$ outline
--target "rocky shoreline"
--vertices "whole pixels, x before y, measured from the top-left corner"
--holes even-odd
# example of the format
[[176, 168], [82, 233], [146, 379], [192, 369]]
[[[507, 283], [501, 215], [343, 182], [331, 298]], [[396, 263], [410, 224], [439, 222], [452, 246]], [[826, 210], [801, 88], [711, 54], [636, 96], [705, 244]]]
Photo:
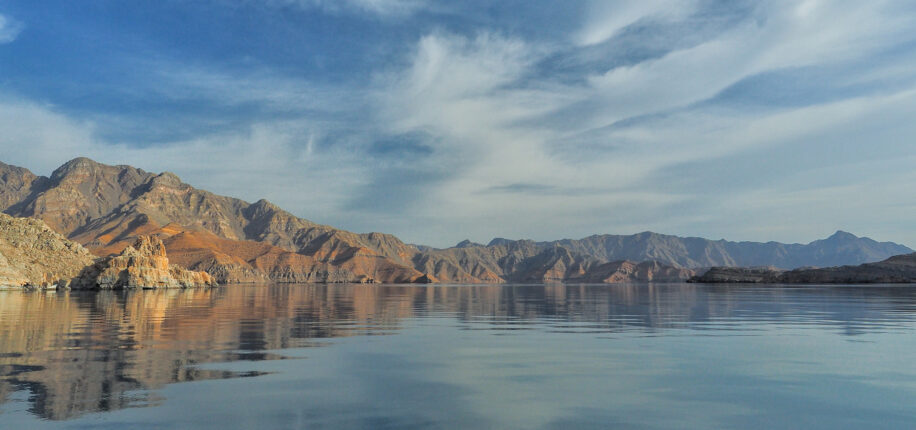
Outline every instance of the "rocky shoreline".
[[68, 289], [131, 289], [207, 287], [217, 285], [207, 272], [190, 271], [169, 263], [165, 248], [161, 240], [155, 237], [139, 236], [132, 246], [128, 246], [119, 255], [97, 258], [79, 244], [68, 240], [37, 219], [11, 217], [0, 213], [0, 287], [11, 288]]
[[[167, 244], [157, 235], [140, 235], [118, 253], [104, 257], [96, 258], [78, 243], [69, 240], [38, 219], [14, 217], [0, 213], [0, 287], [52, 289], [142, 289], [211, 287], [219, 284], [244, 283], [245, 278], [219, 279], [207, 271], [186, 269], [177, 264], [170, 264], [167, 252]], [[554, 282], [624, 283], [629, 282], [669, 282], [685, 280], [694, 274], [692, 270], [672, 267], [652, 261], [646, 262], [617, 261], [602, 264], [576, 257], [558, 246], [540, 262], [529, 269], [531, 278]], [[296, 272], [289, 272], [290, 282], [318, 282], [322, 283], [351, 282], [374, 283], [384, 281], [354, 274], [368, 271], [344, 265], [319, 265], [326, 272], [311, 276]], [[276, 251], [273, 247], [263, 245], [255, 251], [262, 252], [257, 261], [280, 258], [308, 259], [302, 255]], [[441, 281], [428, 275], [400, 278], [400, 282], [429, 283]], [[164, 238], [174, 244], [187, 236], [187, 232]], [[176, 247], [179, 251], [179, 261], [189, 253], [188, 248]], [[315, 267], [315, 261], [304, 261], [307, 267]]]
[[[119, 253], [97, 258], [78, 243], [69, 240], [38, 219], [14, 217], [0, 213], [0, 287], [54, 289], [140, 289], [209, 287], [217, 285], [219, 280], [206, 271], [190, 270], [169, 262], [166, 243], [157, 235], [141, 235], [134, 238], [132, 244], [124, 247]], [[895, 256], [880, 262], [851, 266], [782, 270], [772, 267], [714, 267], [699, 276], [693, 270], [671, 267], [652, 261], [639, 263], [623, 261], [600, 264], [578, 258], [558, 246], [545, 262], [534, 264], [528, 277], [547, 281], [601, 283], [647, 282], [742, 283], [769, 284], [857, 284], [880, 283], [916, 283], [916, 253]], [[439, 281], [428, 276], [409, 280], [422, 283]], [[370, 278], [361, 281], [371, 283], [378, 281]], [[263, 255], [271, 255], [272, 249], [267, 249]], [[330, 277], [324, 276], [326, 284]]]
[[843, 266], [824, 268], [803, 268], [785, 271], [771, 268], [715, 267], [702, 274], [689, 279], [688, 282], [697, 283], [744, 283], [767, 284], [839, 284], [916, 283], [916, 253], [895, 256], [880, 262], [851, 266]]

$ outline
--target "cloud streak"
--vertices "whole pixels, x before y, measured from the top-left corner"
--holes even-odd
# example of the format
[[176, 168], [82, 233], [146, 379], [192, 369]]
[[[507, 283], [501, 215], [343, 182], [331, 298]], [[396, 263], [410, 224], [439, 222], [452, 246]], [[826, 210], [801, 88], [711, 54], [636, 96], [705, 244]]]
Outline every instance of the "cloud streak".
[[[842, 229], [916, 245], [915, 229], [906, 214], [916, 203], [903, 189], [914, 180], [905, 165], [916, 157], [908, 139], [916, 133], [909, 118], [916, 114], [916, 76], [910, 58], [916, 58], [915, 9], [899, 2], [764, 1], [735, 6], [710, 2], [586, 2], [572, 30], [539, 37], [516, 21], [493, 21], [486, 11], [474, 7], [417, 19], [435, 4], [406, 1], [296, 2], [275, 0], [267, 4], [293, 6], [308, 13], [333, 14], [341, 20], [354, 13], [383, 17], [373, 22], [398, 38], [358, 40], [368, 53], [359, 70], [314, 70], [254, 57], [227, 64], [171, 58], [135, 61], [137, 74], [124, 89], [124, 101], [153, 105], [147, 112], [73, 112], [67, 108], [11, 94], [0, 100], [0, 156], [44, 173], [74, 155], [88, 155], [101, 161], [134, 164], [153, 170], [172, 170], [196, 186], [253, 200], [264, 196], [303, 217], [357, 231], [387, 231], [411, 241], [445, 247], [467, 237], [483, 243], [495, 236], [543, 239], [654, 230], [668, 233], [747, 240], [809, 241]], [[145, 144], [115, 130], [181, 130]], [[338, 35], [328, 34], [327, 51], [309, 50], [333, 58]], [[18, 152], [24, 142], [33, 150]]]
[[7, 16], [0, 14], [0, 44], [10, 43], [13, 42], [24, 28], [23, 24]]
[[613, 2], [603, 1], [591, 1], [586, 9], [585, 24], [575, 39], [576, 44], [587, 46], [604, 42], [617, 34], [626, 27], [637, 23], [643, 20], [653, 20], [674, 21], [683, 19], [690, 15], [696, 10], [698, 2], [693, 0], [663, 0], [651, 1], [626, 0]]
[[291, 5], [307, 9], [316, 8], [328, 13], [338, 14], [343, 13], [360, 13], [369, 14], [385, 18], [406, 17], [427, 6], [427, 2], [423, 0], [267, 0], [268, 4], [279, 5]]

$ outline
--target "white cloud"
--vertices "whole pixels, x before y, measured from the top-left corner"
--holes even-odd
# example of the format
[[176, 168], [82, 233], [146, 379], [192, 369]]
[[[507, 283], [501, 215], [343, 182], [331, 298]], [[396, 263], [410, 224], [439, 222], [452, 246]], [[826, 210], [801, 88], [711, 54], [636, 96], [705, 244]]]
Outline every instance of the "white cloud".
[[15, 40], [23, 29], [25, 25], [4, 15], [0, 14], [0, 44], [9, 43]]
[[[878, 225], [896, 226], [916, 204], [904, 190], [913, 180], [900, 162], [916, 156], [906, 140], [916, 134], [912, 126], [916, 93], [897, 90], [750, 112], [739, 107], [695, 107], [730, 86], [756, 74], [805, 67], [836, 68], [865, 64], [862, 80], [899, 80], [912, 75], [903, 61], [870, 62], [871, 58], [912, 40], [913, 17], [891, 2], [758, 2], [749, 18], [695, 45], [635, 64], [562, 80], [544, 75], [543, 66], [562, 54], [610, 39], [625, 26], [646, 18], [662, 25], [691, 15], [698, 6], [692, 2], [597, 3], [574, 41], [534, 41], [489, 30], [470, 37], [439, 30], [418, 38], [405, 57], [358, 88], [321, 85], [265, 69], [236, 73], [172, 64], [152, 64], [155, 98], [205, 100], [218, 107], [255, 106], [284, 115], [253, 119], [250, 126], [143, 148], [101, 141], [98, 125], [61, 115], [53, 106], [0, 99], [0, 159], [46, 173], [70, 157], [84, 154], [104, 162], [132, 164], [150, 170], [173, 170], [195, 186], [251, 200], [266, 197], [301, 216], [345, 228], [394, 232], [406, 240], [446, 246], [466, 237], [483, 242], [494, 236], [548, 239], [607, 232], [628, 233], [644, 230], [757, 240], [801, 240], [837, 227], [916, 244], [911, 227], [881, 230]], [[791, 147], [824, 152], [817, 167], [725, 192], [714, 184], [707, 189], [686, 189], [656, 178], [662, 173], [685, 163], [763, 157], [759, 163], [776, 166], [795, 160]], [[370, 154], [373, 139], [402, 134], [429, 137], [421, 143], [433, 150], [422, 158], [386, 163]], [[411, 1], [331, 3], [301, 0], [299, 5], [399, 17], [424, 6]], [[351, 210], [352, 200], [369, 188], [406, 202], [402, 208]], [[834, 141], [853, 149], [860, 140], [860, 148], [884, 148], [860, 167], [831, 152]], [[381, 184], [415, 179], [424, 177], [416, 188], [386, 190]], [[715, 202], [704, 208], [690, 205], [699, 195]], [[843, 206], [850, 195], [861, 197], [856, 204]], [[882, 209], [880, 216], [872, 216], [869, 207]], [[896, 147], [897, 161], [885, 155]], [[623, 126], [619, 121], [646, 115]], [[843, 82], [857, 82], [847, 74]]]
[[[436, 154], [427, 163], [438, 167], [448, 178], [435, 184], [414, 210], [415, 214], [437, 224], [456, 225], [461, 234], [526, 235], [539, 230], [541, 234], [561, 233], [549, 226], [562, 218], [567, 226], [595, 221], [588, 213], [599, 213], [602, 208], [659, 208], [680, 198], [662, 192], [625, 190], [609, 193], [605, 188], [626, 185], [643, 167], [624, 160], [613, 168], [593, 170], [565, 163], [550, 152], [546, 144], [560, 136], [561, 131], [531, 122], [587, 96], [582, 88], [524, 84], [532, 67], [546, 53], [519, 40], [486, 34], [470, 39], [454, 35], [436, 34], [424, 37], [418, 43], [410, 66], [391, 81], [382, 98], [382, 117], [398, 132], [421, 130], [435, 135]], [[512, 184], [532, 185], [545, 184], [556, 189], [547, 196], [538, 193], [512, 192]], [[482, 224], [482, 219], [507, 221]], [[618, 213], [633, 214], [629, 209]]]
[[542, 109], [537, 106], [525, 106], [510, 100], [519, 94], [503, 87], [519, 79], [536, 57], [530, 48], [520, 40], [509, 39], [489, 34], [482, 34], [472, 41], [459, 36], [437, 34], [425, 36], [419, 41], [410, 67], [402, 75], [394, 77], [392, 87], [388, 89], [383, 102], [396, 129], [407, 130], [422, 128], [448, 134], [472, 133], [525, 116], [533, 109]]
[[366, 13], [382, 17], [400, 17], [410, 15], [427, 6], [426, 0], [266, 0], [270, 3], [277, 4], [294, 5], [306, 8], [319, 8], [330, 13], [355, 12], [362, 13]]
[[603, 100], [592, 125], [598, 127], [627, 118], [685, 106], [707, 99], [745, 78], [768, 71], [817, 65], [835, 64], [856, 60], [888, 48], [903, 40], [912, 39], [911, 30], [916, 23], [911, 15], [897, 14], [890, 4], [874, 2], [829, 3], [807, 2], [801, 3], [776, 1], [760, 5], [755, 12], [756, 17], [710, 41], [691, 48], [672, 52], [661, 58], [626, 67], [619, 67], [589, 78], [589, 82]]
[[[519, 40], [486, 34], [473, 39], [438, 33], [420, 39], [410, 64], [385, 92], [382, 118], [397, 131], [424, 130], [437, 136], [438, 157], [429, 163], [454, 170], [447, 180], [433, 185], [417, 215], [449, 225], [463, 225], [462, 233], [480, 241], [494, 235], [540, 236], [582, 234], [606, 231], [626, 232], [626, 228], [651, 229], [677, 233], [701, 230], [703, 213], [680, 213], [677, 220], [662, 215], [672, 207], [688, 203], [695, 196], [653, 181], [653, 175], [679, 163], [738, 155], [805, 139], [821, 142], [836, 128], [858, 127], [913, 101], [909, 93], [883, 94], [803, 107], [751, 113], [710, 109], [690, 109], [671, 116], [670, 111], [706, 100], [745, 78], [768, 71], [810, 66], [835, 67], [863, 61], [908, 39], [913, 17], [896, 11], [894, 3], [796, 3], [780, 1], [757, 5], [753, 17], [704, 43], [628, 67], [618, 67], [579, 84], [549, 84], [536, 72], [537, 65], [550, 54], [548, 49]], [[576, 141], [560, 146], [566, 138], [628, 118], [657, 113], [666, 114], [639, 126], [620, 127], [594, 134], [589, 142]], [[638, 8], [630, 16], [657, 16], [664, 12]], [[715, 218], [728, 230], [739, 233], [742, 227], [721, 218]], [[553, 117], [561, 110], [576, 120], [565, 124]], [[607, 143], [614, 150], [596, 153], [588, 146]], [[776, 153], [764, 162], [775, 163], [792, 155]], [[610, 37], [609, 33], [592, 37], [592, 43]], [[548, 185], [550, 192], [537, 192], [539, 185]], [[622, 19], [618, 28], [637, 18]], [[763, 234], [749, 239], [769, 240]], [[843, 183], [842, 174], [832, 179]], [[589, 23], [582, 34], [589, 34]]]
[[159, 97], [178, 99], [204, 99], [223, 106], [239, 106], [249, 104], [256, 104], [262, 107], [282, 111], [296, 111], [300, 112], [312, 110], [332, 111], [340, 113], [346, 110], [352, 110], [362, 101], [356, 100], [358, 89], [315, 85], [305, 80], [282, 75], [265, 69], [249, 70], [242, 72], [229, 73], [204, 67], [192, 66], [174, 62], [140, 62], [139, 68], [148, 71], [145, 77], [147, 86], [141, 90], [156, 92]]
[[[541, 158], [543, 137], [537, 136], [535, 130], [517, 126], [516, 122], [544, 114], [564, 103], [565, 96], [544, 91], [512, 87], [523, 75], [538, 56], [536, 51], [521, 41], [484, 33], [471, 40], [459, 36], [438, 34], [424, 37], [419, 41], [411, 66], [400, 76], [394, 78], [382, 97], [382, 116], [394, 132], [425, 131], [439, 137], [433, 142], [444, 166], [460, 167], [457, 176], [443, 186], [456, 188], [442, 193], [467, 200], [480, 189], [479, 179], [482, 174], [492, 183], [513, 179], [522, 182], [525, 169], [541, 164], [546, 167], [553, 163]], [[515, 169], [510, 162], [523, 153], [523, 164]]]
[[[916, 92], [915, 88], [894, 94], [862, 97], [763, 114], [759, 112], [736, 112], [726, 115], [712, 110], [689, 111], [622, 131], [641, 148], [623, 155], [626, 161], [647, 167], [641, 173], [642, 180], [633, 188], [644, 190], [677, 188], [683, 202], [697, 201], [694, 206], [678, 210], [658, 220], [651, 229], [664, 229], [681, 234], [688, 233], [714, 238], [724, 237], [737, 240], [811, 241], [840, 229], [881, 239], [916, 245], [916, 235], [901, 227], [916, 202], [906, 190], [914, 180], [911, 166], [916, 159], [916, 150], [904, 143], [906, 136], [916, 135], [916, 127], [906, 119], [916, 115]], [[705, 177], [697, 186], [677, 187], [677, 181]], [[666, 174], [665, 170], [695, 162], [693, 169], [680, 168], [676, 170], [683, 178]], [[732, 168], [731, 162], [755, 167], [745, 172]], [[749, 181], [752, 185], [733, 187], [728, 183]]]
[[575, 40], [578, 45], [594, 45], [608, 40], [624, 28], [641, 20], [649, 18], [674, 21], [688, 17], [696, 8], [697, 0], [627, 0], [617, 1], [595, 0], [590, 2], [586, 10], [586, 23], [584, 27], [577, 35]]
[[[345, 0], [351, 7], [383, 15], [405, 15], [414, 12], [424, 6], [425, 1], [421, 0]], [[327, 4], [327, 0], [323, 1]]]

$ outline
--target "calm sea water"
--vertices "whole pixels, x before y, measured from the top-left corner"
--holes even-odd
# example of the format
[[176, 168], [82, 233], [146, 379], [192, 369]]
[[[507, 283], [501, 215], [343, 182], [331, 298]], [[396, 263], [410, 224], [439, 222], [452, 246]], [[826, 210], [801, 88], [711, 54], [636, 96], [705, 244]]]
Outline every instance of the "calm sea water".
[[108, 292], [0, 292], [0, 429], [80, 428], [243, 429], [292, 428], [492, 428], [759, 429], [916, 428], [916, 286], [834, 287], [711, 286], [678, 284], [674, 285], [528, 286], [427, 286], [315, 285], [234, 286], [207, 290]]

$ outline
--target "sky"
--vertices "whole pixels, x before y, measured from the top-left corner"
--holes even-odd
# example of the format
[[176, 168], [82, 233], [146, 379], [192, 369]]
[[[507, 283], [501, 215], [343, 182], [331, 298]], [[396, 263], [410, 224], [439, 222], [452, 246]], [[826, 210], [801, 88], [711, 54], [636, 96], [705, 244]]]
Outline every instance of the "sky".
[[735, 240], [810, 242], [839, 230], [916, 247], [916, 23], [916, 3], [904, 1], [791, 1], [691, 0], [623, 1], [245, 0], [65, 1], [0, 0], [0, 160], [46, 175], [68, 160], [83, 155], [108, 164], [129, 164], [152, 172], [171, 171], [195, 187], [252, 201], [265, 198], [303, 218], [353, 231], [393, 233], [407, 242], [444, 247], [465, 239], [486, 243], [493, 237], [545, 240], [646, 231]]

